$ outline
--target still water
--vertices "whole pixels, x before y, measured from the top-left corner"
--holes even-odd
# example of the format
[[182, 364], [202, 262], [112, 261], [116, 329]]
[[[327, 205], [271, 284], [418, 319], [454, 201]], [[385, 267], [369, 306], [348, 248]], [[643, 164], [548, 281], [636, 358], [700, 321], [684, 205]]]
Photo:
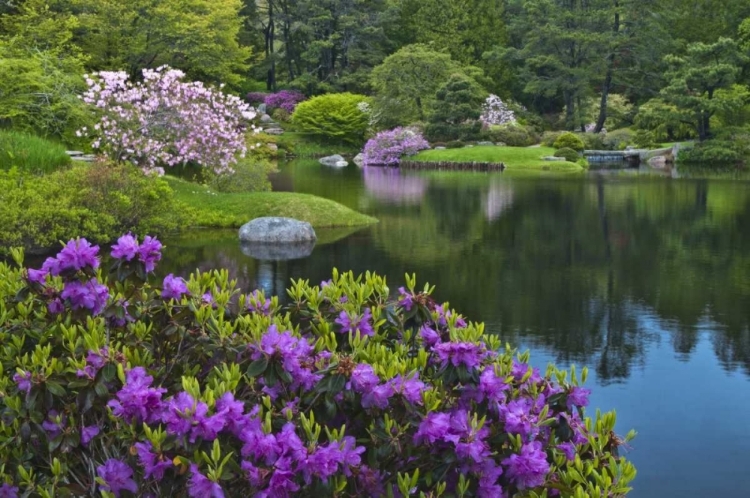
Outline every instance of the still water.
[[387, 170], [329, 169], [309, 160], [285, 164], [274, 180], [275, 189], [310, 193], [330, 198], [380, 219], [378, 224], [359, 230], [318, 231], [320, 241], [310, 257], [286, 262], [260, 262], [241, 253], [236, 232], [200, 232], [166, 241], [169, 247], [161, 269], [186, 275], [196, 268], [227, 267], [243, 288], [282, 293], [292, 277], [318, 282], [329, 277], [331, 268], [360, 272], [371, 270], [387, 275], [392, 290], [403, 284], [406, 271], [437, 286], [436, 296], [514, 345], [532, 351], [532, 361], [543, 368], [549, 362], [590, 366], [591, 406], [618, 412], [618, 432], [639, 431], [628, 454], [639, 470], [632, 497], [746, 497], [750, 488], [750, 239], [750, 182], [683, 180], [634, 175], [519, 177], [502, 174], [401, 173]]

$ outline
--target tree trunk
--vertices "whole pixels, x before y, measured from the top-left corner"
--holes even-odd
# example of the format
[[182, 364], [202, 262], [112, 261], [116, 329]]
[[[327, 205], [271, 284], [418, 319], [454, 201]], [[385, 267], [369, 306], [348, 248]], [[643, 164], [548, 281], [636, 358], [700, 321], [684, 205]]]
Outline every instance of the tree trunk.
[[[615, 48], [614, 46], [607, 58], [607, 68], [601, 96], [599, 115], [595, 126], [594, 133], [600, 133], [604, 126], [607, 116], [607, 109], [608, 97], [612, 83], [614, 69], [615, 55]], [[614, 4], [615, 12], [613, 31], [615, 38], [620, 31], [620, 24], [619, 1], [615, 0]]]
[[270, 59], [270, 66], [267, 72], [267, 89], [270, 91], [276, 91], [276, 64], [274, 51], [275, 33], [274, 5], [272, 1], [268, 1], [268, 25], [265, 31], [265, 53], [267, 58]]
[[575, 113], [574, 99], [572, 93], [567, 90], [563, 92], [564, 96], [565, 103], [566, 109], [566, 127], [574, 128], [574, 111]]

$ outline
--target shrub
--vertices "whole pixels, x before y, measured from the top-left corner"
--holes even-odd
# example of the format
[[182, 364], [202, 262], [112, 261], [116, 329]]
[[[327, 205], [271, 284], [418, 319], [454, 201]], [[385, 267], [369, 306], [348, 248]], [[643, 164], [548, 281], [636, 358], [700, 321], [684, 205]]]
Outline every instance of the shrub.
[[82, 239], [71, 241], [39, 270], [16, 269], [0, 263], [0, 341], [0, 383], [4, 392], [0, 433], [5, 455], [0, 477], [7, 493], [71, 496], [100, 492], [187, 496], [301, 496], [418, 496], [430, 493], [467, 496], [544, 495], [556, 489], [566, 496], [625, 496], [636, 469], [617, 452], [623, 441], [614, 434], [614, 413], [583, 417], [590, 391], [579, 386], [579, 375], [549, 367], [545, 374], [529, 365], [529, 356], [501, 347], [501, 340], [432, 298], [428, 291], [418, 292], [413, 277], [393, 300], [383, 278], [369, 273], [363, 278], [334, 271], [332, 279], [314, 287], [301, 280], [292, 285], [288, 307], [258, 291], [246, 295], [229, 283], [226, 270], [195, 274], [187, 281], [170, 274], [158, 283], [147, 282], [162, 254], [159, 240], [124, 235], [112, 249], [112, 276], [97, 272], [99, 248]]
[[584, 143], [584, 150], [607, 150], [604, 140], [606, 132], [601, 133], [581, 133], [579, 136]]
[[494, 125], [499, 125], [516, 124], [516, 116], [512, 109], [496, 95], [492, 94], [487, 97], [482, 107], [482, 112], [479, 120], [487, 126]]
[[278, 122], [287, 122], [291, 119], [291, 114], [286, 110], [282, 108], [279, 108], [272, 111], [271, 115], [274, 120]]
[[509, 146], [525, 147], [538, 143], [539, 138], [532, 128], [519, 125], [504, 125], [502, 126], [492, 126], [487, 130], [482, 133], [483, 137], [492, 142], [502, 142]]
[[235, 166], [232, 173], [227, 173], [219, 175], [214, 174], [209, 182], [211, 187], [218, 192], [233, 193], [267, 191], [271, 191], [271, 184], [269, 180], [269, 174], [276, 172], [277, 170], [273, 162], [266, 159], [261, 159], [253, 156], [249, 156], [240, 160]]
[[562, 134], [567, 132], [561, 131], [546, 131], [542, 134], [541, 141], [541, 145], [548, 147], [553, 147], [555, 142]]
[[246, 95], [245, 99], [248, 103], [254, 106], [258, 104], [264, 103], [269, 94], [264, 92], [250, 92]]
[[448, 81], [438, 89], [425, 132], [426, 137], [432, 141], [462, 140], [467, 141], [475, 140], [480, 137], [481, 123], [478, 119], [480, 117], [483, 91], [473, 79], [461, 74], [453, 74]]
[[282, 91], [268, 95], [264, 101], [267, 107], [274, 109], [283, 109], [289, 113], [293, 113], [297, 105], [307, 98], [300, 92], [289, 90], [282, 90]]
[[369, 103], [369, 97], [350, 93], [340, 93], [317, 96], [299, 104], [292, 115], [292, 123], [302, 131], [319, 135], [326, 138], [351, 143], [362, 142], [369, 125], [369, 114], [360, 109], [360, 103]]
[[628, 146], [632, 144], [634, 139], [634, 134], [629, 128], [625, 128], [618, 130], [610, 131], [604, 136], [603, 141], [606, 150], [623, 150]]
[[465, 146], [465, 143], [459, 140], [454, 140], [456, 141], [450, 141], [446, 143], [445, 142], [445, 146], [448, 150], [449, 149], [461, 148]]
[[575, 163], [581, 158], [580, 154], [576, 151], [570, 148], [562, 148], [555, 151], [554, 154], [555, 157], [563, 157], [567, 161]]
[[143, 69], [144, 82], [129, 82], [126, 72], [101, 72], [85, 79], [89, 87], [82, 100], [100, 110], [101, 118], [92, 133], [95, 138], [91, 147], [101, 150], [113, 160], [130, 160], [148, 172], [164, 173], [163, 166], [172, 167], [179, 164], [193, 163], [220, 173], [230, 171], [237, 160], [245, 155], [245, 122], [256, 116], [248, 105], [237, 98], [203, 86], [200, 82], [183, 82], [184, 72], [163, 67], [154, 70]]
[[420, 133], [410, 129], [400, 127], [389, 131], [380, 132], [366, 143], [363, 152], [363, 162], [364, 166], [375, 165], [394, 166], [400, 164], [400, 158], [405, 155], [415, 155], [421, 150], [429, 149], [429, 144]]
[[645, 149], [657, 147], [659, 145], [655, 138], [655, 134], [653, 132], [646, 130], [637, 130], [633, 138], [633, 143], [636, 147]]
[[708, 140], [697, 144], [694, 147], [682, 149], [678, 154], [678, 162], [682, 164], [697, 165], [711, 167], [731, 165], [738, 165], [745, 159], [736, 148], [735, 142], [716, 140]]
[[11, 246], [22, 246], [35, 253], [47, 251], [60, 241], [78, 235], [85, 235], [95, 241], [106, 242], [114, 239], [120, 233], [127, 230], [149, 231], [162, 233], [174, 229], [180, 221], [181, 209], [174, 204], [172, 191], [165, 181], [146, 177], [131, 165], [94, 164], [75, 167], [40, 177], [21, 175], [15, 170], [5, 173], [0, 170], [0, 219], [5, 220], [0, 226], [0, 252], [7, 252]]
[[35, 174], [48, 173], [69, 165], [71, 160], [63, 146], [29, 134], [14, 131], [0, 130], [0, 169], [8, 170], [12, 167], [16, 167], [21, 171]]
[[553, 145], [556, 149], [567, 148], [572, 149], [576, 151], [580, 151], [584, 150], [584, 144], [582, 140], [576, 134], [569, 132], [565, 132], [558, 137], [555, 141]]

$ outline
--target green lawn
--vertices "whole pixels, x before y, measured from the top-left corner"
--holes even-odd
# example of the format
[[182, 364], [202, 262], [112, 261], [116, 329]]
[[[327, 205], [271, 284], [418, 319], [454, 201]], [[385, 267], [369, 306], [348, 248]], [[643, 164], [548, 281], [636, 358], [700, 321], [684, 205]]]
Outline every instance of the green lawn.
[[547, 147], [511, 147], [489, 146], [476, 146], [469, 148], [465, 148], [438, 150], [429, 150], [421, 152], [411, 159], [415, 161], [432, 161], [481, 162], [504, 163], [508, 170], [526, 170], [567, 172], [584, 171], [580, 165], [565, 161], [544, 161], [540, 157], [553, 155], [555, 149]]
[[287, 217], [309, 222], [314, 228], [345, 227], [364, 225], [376, 222], [374, 218], [361, 214], [333, 201], [308, 194], [281, 192], [231, 193], [216, 193], [203, 186], [172, 177], [166, 177], [167, 181], [174, 191], [176, 200], [190, 211], [188, 218], [192, 220], [191, 225], [196, 227], [237, 228], [251, 220], [258, 217], [271, 216]]

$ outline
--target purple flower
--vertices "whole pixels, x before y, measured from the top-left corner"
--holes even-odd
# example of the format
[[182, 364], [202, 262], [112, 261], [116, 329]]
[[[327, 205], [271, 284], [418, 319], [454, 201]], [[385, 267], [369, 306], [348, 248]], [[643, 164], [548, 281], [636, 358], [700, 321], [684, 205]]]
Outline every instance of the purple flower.
[[531, 375], [527, 381], [527, 382], [535, 384], [541, 382], [541, 376], [538, 369], [530, 367], [529, 364], [521, 363], [514, 359], [513, 362], [513, 366], [511, 372], [516, 381], [520, 382], [527, 373], [531, 370]]
[[50, 440], [54, 439], [61, 433], [63, 428], [65, 425], [65, 417], [59, 415], [57, 411], [53, 410], [50, 410], [47, 415], [47, 419], [43, 421], [41, 425], [46, 432], [48, 437]]
[[164, 299], [173, 299], [180, 300], [182, 296], [188, 294], [188, 289], [185, 280], [180, 277], [176, 277], [171, 273], [165, 277], [163, 281], [163, 288], [161, 296]]
[[292, 381], [289, 387], [294, 390], [300, 387], [306, 390], [311, 390], [323, 376], [314, 373], [307, 367], [301, 366], [310, 364], [314, 358], [314, 349], [306, 339], [294, 337], [290, 331], [279, 333], [275, 325], [272, 325], [262, 337], [259, 346], [255, 345], [249, 347], [255, 350], [250, 357], [254, 360], [258, 360], [264, 355], [279, 360], [284, 368], [292, 377]]
[[45, 274], [50, 274], [56, 276], [60, 274], [60, 263], [57, 258], [48, 257], [43, 264], [41, 271], [47, 273]]
[[380, 381], [379, 377], [375, 373], [371, 365], [362, 363], [354, 367], [351, 374], [351, 385], [356, 392], [361, 393], [367, 393], [377, 386]]
[[468, 369], [475, 369], [480, 365], [486, 354], [485, 347], [473, 343], [463, 342], [445, 342], [435, 346], [434, 350], [437, 354], [441, 362], [441, 367], [444, 368], [451, 364], [455, 367], [464, 366]]
[[137, 254], [139, 249], [139, 245], [137, 239], [132, 234], [128, 233], [120, 237], [115, 245], [112, 246], [111, 255], [114, 258], [119, 259], [123, 259], [130, 262]]
[[376, 407], [384, 410], [388, 405], [388, 400], [394, 393], [393, 387], [389, 384], [383, 384], [372, 388], [372, 389], [364, 393], [362, 397], [362, 407], [365, 408]]
[[252, 486], [257, 488], [261, 486], [262, 482], [262, 477], [260, 469], [252, 463], [248, 461], [241, 461], [241, 468], [245, 474], [245, 475]]
[[216, 401], [215, 410], [217, 415], [221, 416], [225, 423], [225, 428], [237, 436], [240, 434], [246, 423], [246, 419], [244, 413], [244, 403], [240, 401], [236, 401], [232, 392], [226, 392]]
[[112, 492], [115, 496], [119, 496], [121, 491], [125, 490], [135, 494], [139, 489], [132, 478], [133, 472], [131, 468], [125, 463], [119, 460], [113, 458], [108, 460], [102, 465], [97, 468], [97, 475], [106, 483], [102, 488], [106, 490]]
[[300, 489], [299, 485], [294, 482], [294, 473], [288, 470], [276, 469], [270, 479], [267, 491], [268, 492], [256, 494], [256, 498], [286, 498], [291, 496]]
[[0, 488], [0, 498], [18, 498], [18, 494], [19, 488], [6, 483], [4, 483]]
[[221, 487], [218, 483], [212, 481], [202, 474], [200, 472], [198, 468], [195, 464], [191, 464], [191, 470], [192, 474], [188, 483], [188, 495], [192, 498], [224, 498], [224, 493]]
[[108, 349], [105, 345], [99, 352], [89, 351], [86, 358], [87, 366], [77, 371], [77, 376], [80, 378], [94, 379], [98, 372], [105, 365], [109, 354]]
[[160, 260], [162, 256], [161, 251], [163, 246], [159, 240], [150, 236], [146, 236], [138, 249], [139, 260], [144, 263], [146, 272], [152, 272], [155, 268], [155, 263]]
[[88, 427], [83, 427], [81, 433], [80, 438], [82, 446], [88, 446], [89, 442], [95, 437], [99, 434], [100, 430], [98, 426], [86, 426]]
[[87, 268], [95, 269], [99, 267], [99, 260], [98, 258], [99, 246], [93, 246], [85, 239], [81, 238], [76, 240], [70, 240], [58, 254], [57, 259], [59, 266], [57, 270], [59, 273], [53, 273], [53, 275], [61, 273], [70, 270], [78, 271]]
[[61, 298], [69, 301], [70, 305], [73, 310], [82, 309], [89, 309], [93, 315], [99, 315], [104, 308], [109, 297], [109, 291], [107, 286], [99, 284], [95, 278], [87, 282], [73, 281], [66, 282], [61, 294]]
[[31, 372], [27, 371], [23, 371], [22, 373], [17, 373], [13, 375], [13, 380], [16, 384], [19, 390], [28, 394], [30, 391], [32, 386], [31, 382], [32, 376]]
[[163, 458], [153, 452], [153, 444], [148, 440], [147, 442], [139, 442], [134, 445], [140, 463], [144, 470], [144, 478], [148, 479], [152, 477], [157, 480], [161, 480], [163, 477], [166, 470], [174, 466], [170, 460]]
[[46, 278], [49, 273], [48, 271], [42, 270], [28, 269], [27, 277], [29, 281], [39, 284], [45, 284]]
[[428, 325], [424, 324], [420, 329], [420, 335], [426, 348], [432, 348], [437, 344], [441, 342], [441, 337], [439, 333]]
[[425, 390], [426, 386], [419, 378], [418, 374], [416, 373], [408, 377], [403, 377], [399, 375], [390, 380], [388, 384], [392, 387], [394, 394], [400, 394], [408, 401], [413, 404], [422, 405], [422, 392]]
[[433, 445], [435, 442], [444, 440], [450, 428], [450, 414], [438, 412], [431, 412], [421, 422], [417, 431], [414, 436], [414, 444], [418, 445], [426, 442]]
[[568, 409], [572, 409], [574, 407], [584, 407], [588, 406], [589, 398], [590, 393], [591, 395], [591, 390], [573, 386], [568, 393], [566, 403]]
[[546, 458], [546, 454], [543, 450], [542, 443], [538, 441], [533, 441], [522, 446], [520, 454], [513, 454], [501, 462], [506, 468], [508, 477], [515, 483], [519, 490], [523, 490], [540, 486], [545, 482], [545, 478], [550, 469], [550, 466]]
[[64, 311], [64, 304], [61, 299], [56, 298], [48, 303], [47, 308], [49, 313], [53, 315], [59, 314]]
[[477, 495], [480, 498], [494, 498], [504, 496], [501, 485], [497, 484], [498, 479], [503, 473], [502, 467], [496, 464], [494, 460], [490, 459], [487, 459], [479, 465], [479, 469], [474, 471], [480, 473], [479, 487]]
[[290, 113], [294, 112], [297, 104], [305, 100], [305, 96], [298, 92], [290, 90], [283, 90], [266, 96], [264, 102], [268, 108], [280, 108], [285, 110]]
[[261, 314], [266, 316], [270, 315], [271, 300], [263, 297], [258, 289], [256, 290], [247, 297], [246, 303], [246, 307], [248, 311]]
[[147, 375], [144, 367], [136, 367], [126, 373], [126, 382], [122, 389], [117, 393], [117, 400], [108, 401], [108, 406], [112, 409], [115, 416], [122, 418], [129, 422], [138, 421], [150, 422], [160, 418], [162, 409], [161, 395], [167, 391], [162, 388], [150, 388], [153, 378]]
[[480, 376], [479, 391], [484, 396], [491, 402], [501, 403], [505, 401], [505, 391], [509, 389], [509, 385], [505, 382], [505, 378], [497, 376], [495, 373], [494, 368], [489, 367], [484, 370]]
[[177, 436], [189, 435], [190, 442], [194, 443], [198, 437], [208, 441], [214, 440], [224, 427], [225, 423], [223, 414], [208, 416], [208, 407], [206, 403], [196, 400], [186, 392], [180, 392], [168, 402], [166, 409], [161, 419], [166, 425], [168, 432]]
[[576, 446], [571, 442], [565, 442], [558, 445], [557, 449], [564, 453], [568, 461], [571, 461], [575, 459], [576, 450]]
[[406, 290], [405, 287], [401, 287], [398, 289], [399, 293], [399, 297], [398, 301], [399, 305], [403, 307], [406, 311], [410, 311], [414, 304], [413, 295]]
[[207, 292], [202, 295], [201, 300], [202, 303], [210, 306], [215, 308], [216, 307], [216, 303], [214, 298], [211, 292]]
[[363, 158], [365, 166], [397, 166], [400, 162], [400, 158], [405, 155], [413, 155], [422, 150], [429, 148], [429, 144], [420, 133], [414, 130], [406, 128], [399, 127], [392, 130], [380, 132], [366, 143], [363, 150]]
[[519, 434], [524, 439], [535, 431], [536, 425], [538, 421], [537, 416], [531, 413], [533, 406], [531, 401], [527, 398], [522, 398], [506, 404], [499, 405], [499, 418], [504, 422], [505, 431], [511, 434]]
[[374, 336], [374, 330], [371, 323], [372, 315], [369, 308], [365, 308], [362, 316], [356, 315], [351, 315], [345, 311], [341, 311], [335, 322], [341, 326], [340, 333], [356, 333], [358, 330], [362, 336]]

